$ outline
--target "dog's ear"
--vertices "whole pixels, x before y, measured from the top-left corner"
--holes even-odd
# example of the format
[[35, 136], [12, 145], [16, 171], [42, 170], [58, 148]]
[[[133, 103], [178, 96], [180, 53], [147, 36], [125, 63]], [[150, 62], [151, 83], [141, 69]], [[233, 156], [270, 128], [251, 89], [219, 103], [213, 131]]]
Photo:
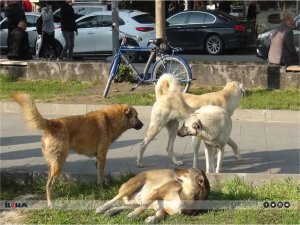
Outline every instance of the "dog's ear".
[[125, 108], [124, 112], [127, 117], [130, 118], [132, 115], [132, 111], [131, 107], [126, 107], [128, 108]]
[[192, 128], [198, 130], [202, 130], [202, 125], [200, 120], [198, 120], [198, 121], [193, 123], [192, 126]]

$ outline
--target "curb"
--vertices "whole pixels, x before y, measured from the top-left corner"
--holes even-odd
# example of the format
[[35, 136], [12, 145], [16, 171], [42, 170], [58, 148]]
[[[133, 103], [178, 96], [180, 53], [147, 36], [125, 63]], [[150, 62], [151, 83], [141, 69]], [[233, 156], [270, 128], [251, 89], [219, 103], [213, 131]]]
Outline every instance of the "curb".
[[[293, 179], [300, 185], [300, 178], [298, 174], [272, 174], [250, 173], [225, 173], [213, 174], [209, 173], [211, 174], [206, 174], [209, 180], [212, 185], [217, 185], [223, 183], [228, 180], [232, 179], [239, 178], [247, 183], [250, 183], [254, 185], [262, 185], [271, 180], [276, 181], [284, 181], [288, 179]], [[13, 171], [5, 170], [0, 172], [0, 176], [2, 183], [11, 184], [16, 184], [23, 185], [41, 182], [41, 181], [46, 182], [48, 176], [48, 172], [25, 171]], [[67, 182], [96, 182], [97, 178], [96, 174], [79, 174], [69, 173], [63, 172], [60, 176], [60, 180]], [[124, 172], [119, 172], [105, 175], [106, 177], [110, 177], [119, 178], [120, 176], [128, 174], [129, 172], [122, 171]]]
[[[267, 122], [273, 122], [296, 123], [300, 123], [300, 111], [276, 110], [265, 110], [243, 109], [237, 109], [232, 117], [232, 121]], [[71, 104], [49, 103], [37, 103], [37, 107], [42, 114], [72, 115], [76, 115], [85, 114], [91, 111], [100, 109], [106, 106], [104, 105], [100, 105], [78, 104]], [[11, 102], [1, 102], [1, 108], [0, 106], [1, 113], [20, 113], [20, 109], [17, 103]], [[141, 117], [145, 116], [150, 117], [151, 113], [152, 106], [135, 106]]]

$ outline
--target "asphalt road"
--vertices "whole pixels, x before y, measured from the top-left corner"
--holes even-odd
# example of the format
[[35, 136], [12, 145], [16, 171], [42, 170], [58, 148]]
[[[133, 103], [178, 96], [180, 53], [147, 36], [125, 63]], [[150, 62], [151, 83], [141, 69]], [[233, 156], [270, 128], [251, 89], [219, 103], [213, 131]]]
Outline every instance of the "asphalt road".
[[[227, 52], [221, 55], [210, 55], [203, 53], [205, 52], [191, 53], [187, 53], [179, 54], [187, 61], [218, 61], [239, 62], [263, 62], [263, 60], [255, 56], [255, 49], [253, 49], [249, 52], [245, 51], [244, 52], [240, 51]], [[90, 58], [80, 59], [83, 60], [101, 60], [110, 61], [112, 57], [98, 57], [96, 58]], [[7, 59], [6, 54], [0, 54], [0, 58], [3, 59]]]

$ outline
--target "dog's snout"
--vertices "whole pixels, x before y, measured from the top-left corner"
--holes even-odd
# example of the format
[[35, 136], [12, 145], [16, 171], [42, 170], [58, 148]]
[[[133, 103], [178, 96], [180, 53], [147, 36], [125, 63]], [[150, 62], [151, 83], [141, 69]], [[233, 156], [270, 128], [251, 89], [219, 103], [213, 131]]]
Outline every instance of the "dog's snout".
[[177, 132], [177, 135], [180, 137], [184, 137], [188, 134], [186, 134], [187, 129], [184, 127], [180, 128]]
[[139, 120], [138, 120], [134, 127], [134, 129], [138, 130], [142, 128], [143, 127], [143, 123]]

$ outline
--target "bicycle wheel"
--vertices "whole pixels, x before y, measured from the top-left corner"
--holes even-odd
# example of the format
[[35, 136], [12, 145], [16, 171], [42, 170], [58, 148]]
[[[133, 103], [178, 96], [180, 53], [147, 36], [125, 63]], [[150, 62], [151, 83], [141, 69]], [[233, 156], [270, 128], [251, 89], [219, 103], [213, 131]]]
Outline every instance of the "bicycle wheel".
[[113, 62], [110, 69], [109, 76], [108, 80], [107, 81], [106, 86], [104, 90], [103, 97], [106, 98], [112, 82], [115, 77], [116, 73], [117, 73], [120, 61], [120, 57], [116, 57], [118, 58], [114, 58]]
[[181, 58], [177, 56], [166, 56], [158, 61], [155, 65], [152, 72], [152, 79], [156, 81], [157, 81], [162, 74], [167, 73], [174, 75], [179, 81], [180, 83], [182, 92], [187, 92], [190, 86], [192, 78], [192, 75], [191, 70], [188, 64]]

